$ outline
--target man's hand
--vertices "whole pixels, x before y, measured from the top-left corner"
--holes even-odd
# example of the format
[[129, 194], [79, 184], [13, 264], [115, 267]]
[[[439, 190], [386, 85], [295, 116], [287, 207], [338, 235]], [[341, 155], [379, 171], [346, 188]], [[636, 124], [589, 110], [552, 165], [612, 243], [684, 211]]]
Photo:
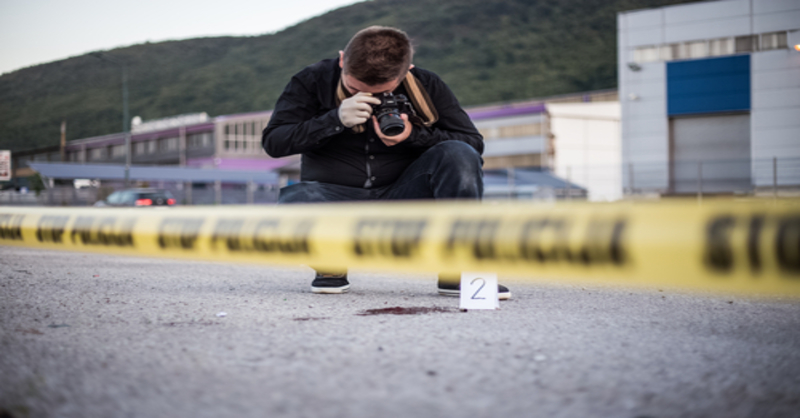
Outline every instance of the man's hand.
[[339, 118], [343, 125], [348, 128], [365, 123], [370, 117], [372, 113], [372, 108], [371, 104], [377, 105], [381, 103], [380, 99], [373, 97], [371, 93], [360, 92], [355, 95], [342, 101], [341, 105], [339, 106], [338, 113]]
[[407, 114], [401, 113], [400, 115], [404, 122], [405, 127], [403, 131], [399, 134], [394, 136], [386, 136], [381, 132], [377, 118], [373, 116], [372, 118], [374, 126], [374, 130], [379, 138], [380, 138], [385, 145], [390, 147], [398, 144], [402, 142], [407, 139], [410, 135], [413, 128], [413, 124], [409, 122]]

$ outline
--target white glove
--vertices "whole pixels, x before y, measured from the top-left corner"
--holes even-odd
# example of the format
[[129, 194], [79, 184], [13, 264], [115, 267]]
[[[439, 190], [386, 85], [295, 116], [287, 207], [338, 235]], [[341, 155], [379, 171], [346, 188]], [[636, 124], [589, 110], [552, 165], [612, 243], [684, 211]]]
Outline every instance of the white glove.
[[342, 101], [341, 105], [339, 106], [338, 113], [339, 118], [343, 125], [348, 128], [365, 123], [370, 117], [372, 113], [372, 108], [371, 104], [377, 105], [381, 103], [380, 99], [373, 97], [371, 93], [360, 92], [355, 95]]

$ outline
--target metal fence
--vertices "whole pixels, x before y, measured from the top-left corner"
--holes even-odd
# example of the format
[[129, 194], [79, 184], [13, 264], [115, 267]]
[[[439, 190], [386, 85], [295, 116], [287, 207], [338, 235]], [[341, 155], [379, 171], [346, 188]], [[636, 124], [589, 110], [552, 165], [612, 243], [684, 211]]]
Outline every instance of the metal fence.
[[766, 159], [706, 160], [667, 162], [630, 163], [623, 166], [623, 195], [653, 194], [683, 196], [688, 195], [747, 195], [762, 196], [766, 194], [796, 196], [800, 188], [800, 158], [781, 158], [776, 157]]
[[[560, 187], [524, 183], [510, 177], [503, 188], [487, 183], [487, 198], [500, 199], [612, 201], [650, 197], [675, 196], [711, 196], [722, 195], [768, 197], [800, 197], [800, 158], [775, 158], [766, 159], [697, 161], [670, 162], [666, 161], [637, 162], [624, 164], [594, 164], [559, 166], [551, 173], [569, 186]], [[192, 183], [155, 181], [139, 185], [169, 190], [181, 205], [273, 204], [278, 201], [279, 186], [272, 184]], [[38, 195], [32, 192], [0, 191], [0, 205], [90, 206], [114, 191], [125, 188], [121, 183], [104, 183], [102, 187], [76, 188], [70, 184], [52, 185]], [[511, 177], [516, 170], [505, 170]]]
[[[642, 161], [623, 164], [606, 164], [598, 163], [563, 165], [555, 167], [554, 174], [569, 183], [577, 185], [587, 191], [587, 199], [591, 201], [612, 201], [647, 197], [680, 196], [728, 195], [736, 196], [773, 197], [800, 197], [800, 158], [787, 157], [783, 158], [776, 157], [764, 159], [716, 160], [704, 160], [671, 162], [666, 159], [662, 161]], [[556, 199], [563, 198], [557, 195]]]
[[[181, 182], [150, 182], [139, 186], [168, 190], [173, 195], [178, 205], [201, 205], [264, 204], [276, 204], [278, 196], [278, 189], [276, 185], [212, 183], [194, 183], [190, 184]], [[0, 192], [0, 205], [29, 206], [92, 206], [97, 202], [104, 199], [113, 192], [125, 188], [123, 184], [108, 183], [98, 187], [77, 188], [70, 184], [55, 184], [38, 193], [31, 191], [23, 191], [9, 190]]]

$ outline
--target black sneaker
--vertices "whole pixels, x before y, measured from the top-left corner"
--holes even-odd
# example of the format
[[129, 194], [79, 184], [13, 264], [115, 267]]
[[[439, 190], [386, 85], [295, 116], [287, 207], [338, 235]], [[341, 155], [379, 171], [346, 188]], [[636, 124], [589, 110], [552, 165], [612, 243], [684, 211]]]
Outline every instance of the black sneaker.
[[[460, 280], [444, 280], [441, 278], [439, 278], [437, 286], [438, 286], [438, 292], [440, 295], [447, 296], [460, 297]], [[499, 300], [507, 300], [511, 298], [511, 294], [510, 290], [506, 287], [498, 284], [498, 290], [497, 292]]]
[[346, 273], [342, 274], [319, 273], [318, 271], [311, 285], [311, 289], [313, 293], [324, 294], [339, 294], [348, 292], [350, 287]]

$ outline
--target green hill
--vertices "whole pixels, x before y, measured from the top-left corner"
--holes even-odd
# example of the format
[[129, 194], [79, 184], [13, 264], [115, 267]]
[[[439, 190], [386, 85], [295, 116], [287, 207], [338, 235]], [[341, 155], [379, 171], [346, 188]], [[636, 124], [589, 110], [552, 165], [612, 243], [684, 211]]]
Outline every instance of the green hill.
[[[251, 37], [221, 37], [141, 44], [105, 52], [129, 64], [130, 112], [146, 120], [179, 114], [204, 111], [212, 115], [271, 109], [290, 77], [304, 66], [337, 54], [356, 31], [370, 25], [387, 25], [402, 28], [413, 38], [416, 48], [415, 65], [437, 72], [450, 85], [464, 106], [615, 87], [617, 82], [616, 61], [616, 12], [690, 2], [685, 0], [412, 0], [402, 1], [376, 0], [348, 6], [306, 21], [275, 34]], [[67, 140], [121, 131], [121, 103], [121, 73], [117, 65], [86, 55], [18, 70], [0, 77], [0, 149], [19, 150], [58, 144], [60, 121], [68, 121]]]

